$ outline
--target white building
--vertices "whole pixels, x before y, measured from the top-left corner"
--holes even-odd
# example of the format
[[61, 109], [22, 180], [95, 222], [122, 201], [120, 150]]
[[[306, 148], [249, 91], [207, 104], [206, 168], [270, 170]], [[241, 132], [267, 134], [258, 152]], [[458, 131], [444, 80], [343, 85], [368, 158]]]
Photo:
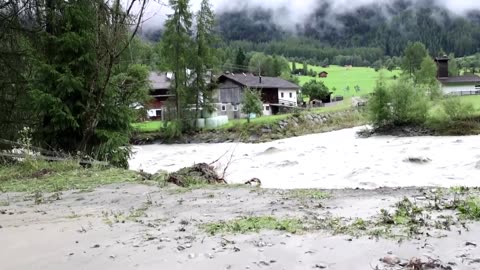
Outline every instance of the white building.
[[437, 64], [437, 77], [438, 81], [442, 84], [442, 89], [445, 94], [452, 95], [480, 95], [480, 77], [476, 75], [453, 76], [449, 76], [448, 64], [449, 58], [446, 56], [442, 57], [437, 57], [435, 60]]

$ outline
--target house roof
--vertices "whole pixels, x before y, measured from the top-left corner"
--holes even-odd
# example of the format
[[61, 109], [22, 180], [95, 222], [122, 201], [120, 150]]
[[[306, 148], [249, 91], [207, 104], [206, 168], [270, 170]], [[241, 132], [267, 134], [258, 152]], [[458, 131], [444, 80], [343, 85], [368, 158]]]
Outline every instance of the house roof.
[[318, 74], [326, 73], [324, 74], [328, 74], [328, 72], [326, 71], [322, 71]]
[[170, 89], [171, 83], [171, 79], [173, 78], [173, 74], [172, 73], [162, 72], [151, 72], [149, 75], [149, 79], [152, 91], [153, 90]]
[[259, 76], [255, 76], [252, 74], [243, 74], [224, 74], [219, 77], [219, 80], [226, 79], [236, 82], [236, 83], [246, 87], [261, 89], [262, 88], [268, 88], [289, 89], [297, 89], [301, 88], [297, 85], [281, 78], [277, 77], [261, 77], [261, 83]]
[[460, 76], [448, 77], [438, 78], [439, 81], [444, 84], [457, 83], [472, 83], [472, 84], [476, 83], [480, 83], [480, 77], [476, 75], [466, 75], [464, 76]]

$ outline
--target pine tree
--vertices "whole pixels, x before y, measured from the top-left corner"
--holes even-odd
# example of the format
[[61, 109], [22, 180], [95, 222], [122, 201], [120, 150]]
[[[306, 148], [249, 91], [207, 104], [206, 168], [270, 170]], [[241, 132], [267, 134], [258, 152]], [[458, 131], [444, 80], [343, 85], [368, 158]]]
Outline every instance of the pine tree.
[[[167, 20], [165, 23], [165, 29], [162, 41], [162, 56], [165, 62], [165, 67], [174, 72], [174, 82], [171, 90], [172, 90], [175, 96], [175, 101], [176, 119], [178, 123], [182, 122], [183, 118], [182, 106], [186, 104], [187, 82], [187, 70], [191, 62], [191, 54], [192, 42], [191, 38], [192, 14], [189, 8], [189, 0], [170, 0], [169, 4], [174, 13], [169, 15]], [[181, 125], [175, 125], [177, 126], [181, 128]]]
[[199, 117], [199, 113], [200, 109], [207, 109], [211, 93], [205, 80], [208, 70], [212, 71], [214, 65], [215, 59], [214, 43], [216, 39], [214, 32], [215, 30], [215, 15], [208, 0], [202, 0], [200, 10], [197, 14], [196, 35], [195, 43], [197, 49], [194, 64], [194, 73], [195, 79], [192, 87], [196, 90], [195, 105], [195, 119]]
[[292, 72], [294, 72], [295, 73], [297, 69], [296, 67], [296, 63], [295, 60], [292, 64]]
[[242, 72], [244, 67], [247, 63], [246, 62], [246, 56], [242, 48], [240, 48], [237, 53], [235, 60], [235, 64], [236, 68], [235, 72]]

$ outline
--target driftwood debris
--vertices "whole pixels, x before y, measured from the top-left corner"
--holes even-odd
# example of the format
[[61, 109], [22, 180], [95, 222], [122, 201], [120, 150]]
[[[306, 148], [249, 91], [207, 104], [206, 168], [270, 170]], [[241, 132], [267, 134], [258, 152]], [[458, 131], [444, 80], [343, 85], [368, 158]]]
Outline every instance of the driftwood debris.
[[212, 166], [205, 163], [200, 163], [193, 166], [184, 168], [176, 172], [169, 175], [167, 179], [167, 182], [183, 187], [187, 187], [193, 178], [196, 181], [203, 182], [206, 184], [226, 184], [226, 181], [221, 177], [218, 174]]

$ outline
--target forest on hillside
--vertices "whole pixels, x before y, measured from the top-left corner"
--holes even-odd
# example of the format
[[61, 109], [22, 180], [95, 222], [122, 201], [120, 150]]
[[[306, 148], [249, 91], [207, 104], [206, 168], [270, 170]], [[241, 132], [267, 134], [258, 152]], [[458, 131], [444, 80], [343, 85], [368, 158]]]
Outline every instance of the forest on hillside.
[[[278, 16], [273, 9], [268, 9], [246, 5], [240, 5], [236, 8], [217, 12], [217, 26], [218, 32], [224, 42], [223, 47], [241, 48], [246, 51], [260, 51], [269, 54], [276, 54], [300, 60], [313, 60], [319, 63], [326, 60], [332, 62], [334, 57], [339, 56], [357, 57], [351, 61], [355, 64], [366, 66], [386, 56], [401, 56], [405, 47], [410, 42], [419, 41], [426, 45], [431, 55], [448, 54], [452, 53], [459, 57], [478, 53], [480, 46], [480, 11], [473, 10], [461, 15], [456, 14], [433, 1], [396, 0], [385, 2], [366, 4], [353, 9], [337, 11], [329, 1], [319, 1], [312, 14], [300, 19], [301, 23], [296, 23], [287, 27], [278, 25]], [[144, 34], [149, 40], [158, 40], [161, 36], [161, 29]]]

